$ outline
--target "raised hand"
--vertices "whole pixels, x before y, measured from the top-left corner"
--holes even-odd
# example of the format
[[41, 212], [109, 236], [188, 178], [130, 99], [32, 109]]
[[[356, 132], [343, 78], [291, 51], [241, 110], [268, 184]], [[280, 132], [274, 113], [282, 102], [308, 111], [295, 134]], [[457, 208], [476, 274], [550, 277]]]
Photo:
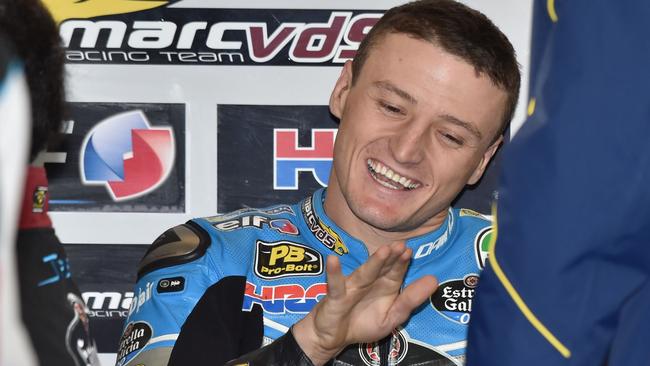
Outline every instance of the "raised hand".
[[432, 276], [425, 276], [417, 280], [400, 292], [404, 277], [409, 265], [412, 251], [402, 243], [396, 243], [379, 249], [360, 267], [347, 277], [342, 274], [340, 262], [336, 256], [328, 256], [327, 261], [328, 295], [303, 319], [294, 325], [292, 330], [295, 338], [302, 349], [315, 365], [322, 365], [332, 358], [349, 344], [364, 342], [374, 342], [390, 334], [392, 330], [407, 320], [413, 309], [426, 300], [437, 289], [437, 280]]

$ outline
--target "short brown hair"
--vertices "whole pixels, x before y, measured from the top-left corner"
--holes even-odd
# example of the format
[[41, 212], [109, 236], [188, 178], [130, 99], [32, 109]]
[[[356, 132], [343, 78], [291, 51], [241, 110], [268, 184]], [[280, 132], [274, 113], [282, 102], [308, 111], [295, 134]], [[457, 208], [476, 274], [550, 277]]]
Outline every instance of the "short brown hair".
[[505, 130], [514, 114], [519, 94], [521, 76], [513, 47], [505, 35], [483, 14], [453, 0], [421, 0], [408, 3], [388, 10], [368, 34], [360, 45], [352, 65], [352, 83], [360, 75], [364, 63], [373, 47], [386, 35], [392, 33], [400, 33], [435, 44], [451, 54], [460, 57], [474, 67], [478, 74], [486, 74], [492, 82], [507, 93], [508, 99], [499, 135]]
[[64, 115], [64, 51], [61, 45], [57, 26], [48, 11], [40, 0], [0, 0], [0, 31], [12, 41], [18, 55], [23, 63], [31, 100], [32, 118], [32, 127], [30, 157], [30, 163], [42, 151], [59, 131]]

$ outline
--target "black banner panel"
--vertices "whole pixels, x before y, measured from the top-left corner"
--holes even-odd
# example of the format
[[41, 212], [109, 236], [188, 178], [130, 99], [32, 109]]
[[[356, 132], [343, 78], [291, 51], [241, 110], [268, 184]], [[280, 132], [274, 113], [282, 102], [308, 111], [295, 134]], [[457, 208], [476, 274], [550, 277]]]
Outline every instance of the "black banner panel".
[[123, 325], [134, 297], [133, 289], [136, 279], [136, 271], [137, 265], [149, 245], [76, 244], [64, 245], [68, 256], [72, 274], [89, 309], [90, 328], [97, 343], [99, 353], [116, 353]]
[[47, 153], [46, 164], [50, 185], [50, 211], [128, 212], [184, 212], [185, 206], [185, 104], [103, 103], [68, 103], [69, 119], [61, 136], [60, 151]]

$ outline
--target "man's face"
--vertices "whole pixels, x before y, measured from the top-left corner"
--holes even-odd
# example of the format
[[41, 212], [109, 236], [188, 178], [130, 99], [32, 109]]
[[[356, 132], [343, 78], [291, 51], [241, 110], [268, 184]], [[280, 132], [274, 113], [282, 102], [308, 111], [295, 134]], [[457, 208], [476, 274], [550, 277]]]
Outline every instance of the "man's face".
[[432, 220], [444, 216], [451, 202], [466, 184], [473, 184], [478, 181], [501, 140], [493, 141], [499, 129], [508, 96], [486, 76], [477, 74], [473, 66], [429, 42], [415, 39], [403, 34], [387, 34], [373, 47], [353, 85], [351, 63], [346, 64], [330, 98], [330, 109], [341, 121], [334, 150], [334, 160], [330, 188], [339, 190], [353, 214], [362, 221], [376, 228], [387, 231], [412, 231]]

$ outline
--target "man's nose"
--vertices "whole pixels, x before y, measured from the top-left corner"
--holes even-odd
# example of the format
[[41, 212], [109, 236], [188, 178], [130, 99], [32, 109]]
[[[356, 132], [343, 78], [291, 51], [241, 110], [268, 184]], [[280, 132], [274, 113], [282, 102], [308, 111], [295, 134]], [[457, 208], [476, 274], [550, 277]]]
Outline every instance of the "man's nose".
[[397, 162], [405, 164], [416, 164], [422, 161], [424, 155], [424, 151], [426, 143], [426, 129], [419, 126], [415, 123], [410, 123], [410, 124], [396, 131], [395, 132], [390, 141], [390, 148], [394, 157]]

